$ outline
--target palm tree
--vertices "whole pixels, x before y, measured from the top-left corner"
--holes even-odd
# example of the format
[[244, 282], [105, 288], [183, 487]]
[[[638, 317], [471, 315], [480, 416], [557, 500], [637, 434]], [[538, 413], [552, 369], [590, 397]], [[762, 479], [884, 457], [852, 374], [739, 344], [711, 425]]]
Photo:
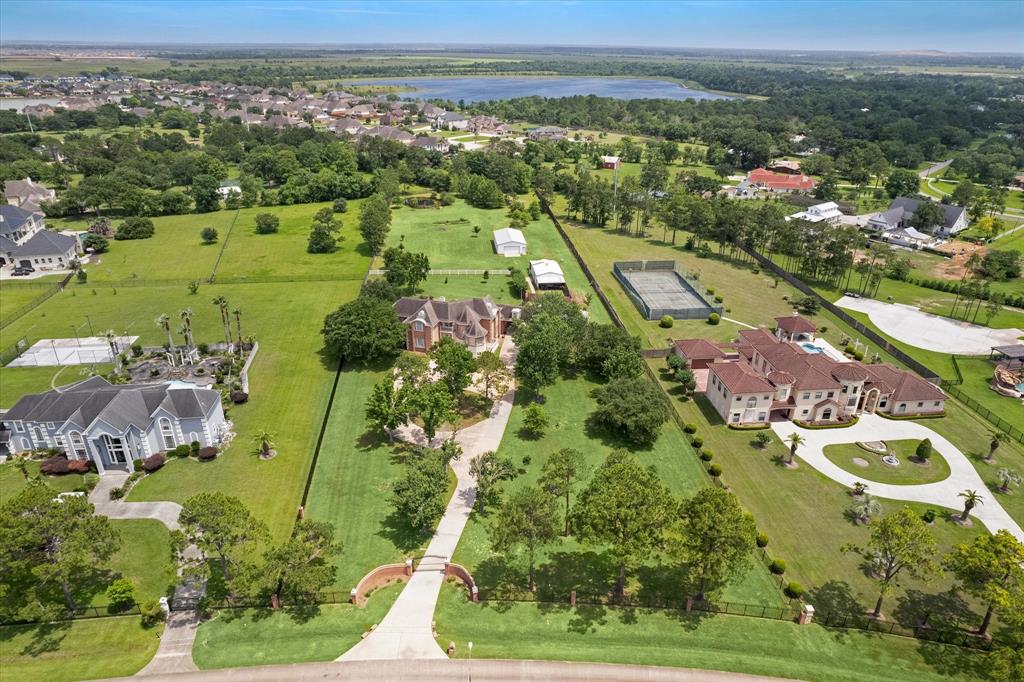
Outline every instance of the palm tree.
[[858, 522], [866, 524], [870, 523], [872, 517], [877, 516], [881, 511], [881, 506], [870, 494], [865, 494], [855, 502], [851, 507], [851, 511]]
[[232, 312], [235, 318], [236, 323], [236, 327], [238, 339], [238, 346], [241, 351], [242, 345], [242, 335], [241, 324], [240, 320], [242, 312], [239, 308], [235, 308]]
[[1008, 441], [1008, 435], [1002, 432], [990, 432], [989, 452], [986, 458], [989, 463], [993, 462], [996, 450], [999, 448], [1002, 443]]
[[163, 329], [167, 335], [168, 339], [168, 350], [173, 350], [175, 346], [171, 329], [170, 318], [167, 314], [161, 314], [155, 321], [157, 325]]
[[998, 488], [999, 492], [1006, 494], [1011, 494], [1011, 486], [1016, 486], [1024, 482], [1024, 477], [1015, 471], [1005, 467], [998, 470], [997, 477], [1000, 483]]
[[787, 439], [790, 444], [789, 457], [787, 461], [787, 464], [791, 465], [797, 449], [799, 445], [805, 443], [805, 439], [797, 433], [792, 433]]
[[187, 349], [191, 351], [193, 347], [193, 341], [191, 323], [192, 312], [190, 308], [186, 308], [179, 312], [179, 316], [183, 324], [179, 333], [183, 335]]
[[973, 490], [967, 490], [958, 494], [958, 496], [964, 498], [964, 509], [960, 516], [960, 521], [965, 523], [968, 519], [968, 516], [970, 512], [975, 506], [984, 504], [983, 498], [980, 494]]
[[221, 317], [222, 325], [225, 335], [226, 345], [231, 346], [231, 337], [229, 307], [227, 299], [223, 296], [218, 296], [212, 300], [213, 304], [218, 306]]
[[261, 457], [265, 459], [269, 459], [271, 451], [275, 445], [273, 441], [274, 435], [266, 430], [262, 430], [253, 435], [253, 442], [257, 444]]

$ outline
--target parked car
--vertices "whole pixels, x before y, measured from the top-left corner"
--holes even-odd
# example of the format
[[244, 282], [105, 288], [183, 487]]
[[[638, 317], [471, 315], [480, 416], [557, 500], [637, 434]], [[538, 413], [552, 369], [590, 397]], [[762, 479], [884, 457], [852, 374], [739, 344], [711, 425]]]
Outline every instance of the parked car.
[[34, 268], [22, 266], [17, 266], [12, 272], [12, 276], [25, 276], [29, 275], [34, 272]]

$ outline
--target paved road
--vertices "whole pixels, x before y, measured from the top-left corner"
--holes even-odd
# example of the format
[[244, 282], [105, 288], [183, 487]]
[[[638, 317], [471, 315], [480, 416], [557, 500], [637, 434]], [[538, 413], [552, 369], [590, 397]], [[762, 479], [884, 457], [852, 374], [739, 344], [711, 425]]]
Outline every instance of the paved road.
[[939, 172], [950, 165], [953, 159], [949, 159], [931, 166], [919, 172], [918, 174], [920, 178], [926, 178], [934, 174]]
[[[771, 427], [784, 443], [791, 433], [799, 433], [806, 442], [795, 451], [798, 457], [832, 480], [851, 488], [858, 481], [868, 483], [868, 493], [877, 497], [939, 505], [954, 510], [962, 509], [962, 499], [957, 495], [966, 490], [975, 490], [981, 494], [984, 503], [972, 509], [972, 516], [977, 518], [993, 533], [1001, 529], [1007, 529], [1016, 537], [1024, 542], [1024, 531], [1005, 511], [996, 497], [988, 489], [974, 467], [964, 454], [944, 437], [923, 425], [912, 421], [892, 420], [875, 415], [863, 414], [857, 424], [847, 428], [814, 430], [801, 428], [790, 422], [774, 422]], [[822, 451], [826, 445], [848, 443], [906, 439], [920, 440], [930, 438], [933, 447], [949, 464], [951, 476], [939, 482], [919, 485], [898, 485], [878, 483], [848, 472], [828, 460]], [[900, 466], [914, 466], [911, 462]]]
[[[325, 680], [411, 682], [451, 682], [455, 680], [474, 680], [478, 682], [546, 682], [553, 680], [572, 682], [779, 682], [780, 678], [684, 668], [669, 668], [649, 666], [538, 661], [489, 660], [446, 660], [361, 661], [309, 663], [209, 670], [198, 672], [161, 675], [146, 678], [155, 682], [276, 682], [283, 679], [292, 682], [319, 682]], [[123, 681], [133, 678], [117, 678]]]
[[[463, 451], [462, 457], [451, 465], [457, 476], [457, 486], [423, 558], [397, 600], [376, 629], [336, 660], [343, 661], [401, 659], [448, 659], [446, 654], [433, 637], [433, 615], [444, 577], [445, 562], [453, 555], [471, 512], [476, 495], [476, 485], [469, 472], [471, 461], [482, 453], [497, 450], [505, 430], [514, 400], [514, 390], [510, 390], [497, 404], [489, 418], [460, 431], [455, 436]], [[515, 346], [507, 336], [501, 349], [501, 357], [508, 364], [514, 363]], [[436, 438], [433, 447], [439, 445]]]
[[100, 477], [100, 482], [89, 496], [89, 500], [95, 507], [95, 513], [113, 519], [154, 519], [160, 521], [170, 530], [176, 530], [180, 529], [178, 522], [181, 506], [173, 502], [127, 502], [120, 500], [111, 500], [109, 496], [110, 490], [122, 486], [128, 477], [128, 473], [109, 471]]

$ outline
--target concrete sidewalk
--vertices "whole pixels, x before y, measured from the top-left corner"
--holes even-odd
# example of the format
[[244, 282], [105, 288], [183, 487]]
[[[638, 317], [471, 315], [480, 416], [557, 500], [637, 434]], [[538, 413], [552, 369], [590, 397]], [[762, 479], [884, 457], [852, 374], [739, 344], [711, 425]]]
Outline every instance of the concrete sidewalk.
[[[457, 478], [457, 486], [422, 560], [389, 612], [375, 630], [336, 660], [341, 661], [403, 659], [447, 659], [447, 655], [434, 640], [432, 624], [434, 610], [444, 579], [444, 564], [453, 555], [472, 510], [476, 495], [476, 485], [469, 472], [471, 461], [482, 453], [498, 449], [512, 409], [515, 393], [513, 388], [498, 402], [489, 418], [456, 433], [455, 437], [463, 452], [459, 460], [451, 463]], [[507, 336], [500, 355], [509, 364], [514, 363], [515, 347]]]
[[[852, 488], [854, 483], [859, 481], [867, 484], [869, 494], [877, 497], [932, 504], [959, 511], [964, 507], [958, 494], [966, 490], [975, 490], [983, 497], [983, 503], [973, 509], [971, 515], [977, 518], [993, 533], [1004, 528], [1024, 542], [1024, 532], [1002, 507], [997, 499], [989, 490], [967, 457], [947, 439], [922, 424], [907, 420], [892, 420], [870, 414], [862, 414], [858, 423], [848, 428], [826, 429], [804, 429], [790, 422], [774, 422], [771, 427], [784, 443], [791, 433], [797, 433], [806, 441], [797, 448], [796, 455], [824, 475], [845, 486]], [[950, 476], [939, 482], [917, 485], [897, 485], [874, 482], [846, 471], [830, 461], [823, 452], [825, 446], [835, 444], [907, 439], [919, 440], [929, 438], [934, 450], [944, 457], [950, 468]]]
[[152, 519], [160, 521], [170, 530], [180, 530], [178, 519], [182, 506], [173, 502], [128, 502], [121, 500], [110, 500], [110, 491], [115, 488], [121, 487], [128, 478], [128, 473], [109, 471], [100, 477], [100, 481], [96, 487], [89, 495], [89, 501], [94, 505], [96, 514], [119, 520], [128, 519]]

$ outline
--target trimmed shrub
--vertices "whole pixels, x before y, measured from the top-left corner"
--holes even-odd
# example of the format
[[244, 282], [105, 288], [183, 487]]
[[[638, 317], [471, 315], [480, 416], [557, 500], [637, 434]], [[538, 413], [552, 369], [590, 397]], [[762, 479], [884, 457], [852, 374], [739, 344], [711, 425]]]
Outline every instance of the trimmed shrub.
[[708, 472], [714, 479], [720, 476], [722, 472], [722, 467], [718, 464], [711, 464], [708, 468]]
[[789, 597], [793, 599], [798, 599], [802, 597], [805, 591], [802, 585], [797, 582], [789, 582], [784, 589], [784, 593]]
[[134, 343], [131, 347], [131, 353], [133, 357], [140, 357], [143, 353], [143, 349], [142, 345], [138, 343]]
[[118, 500], [124, 497], [126, 490], [122, 487], [118, 487], [110, 490], [109, 495], [110, 500]]
[[87, 492], [91, 492], [98, 485], [100, 478], [98, 474], [90, 472], [84, 476], [84, 486]]
[[715, 295], [713, 300], [717, 303], [721, 303], [724, 301], [724, 297], [720, 295]]
[[674, 323], [674, 318], [669, 315], [665, 315], [660, 318], [659, 325], [662, 328], [669, 328], [673, 327]]
[[126, 578], [120, 578], [113, 581], [107, 588], [105, 593], [108, 600], [110, 602], [109, 607], [111, 611], [123, 611], [130, 607], [135, 601], [135, 593], [134, 586], [130, 579]]
[[196, 457], [201, 461], [208, 461], [212, 460], [217, 457], [218, 452], [218, 448], [211, 446], [201, 447]]
[[191, 452], [190, 446], [182, 444], [173, 449], [174, 450], [169, 451], [168, 455], [180, 458], [188, 457]]
[[86, 460], [69, 460], [67, 466], [68, 473], [86, 474], [90, 472], [90, 461]]
[[212, 227], [204, 227], [200, 233], [201, 239], [203, 244], [214, 244], [218, 239], [218, 231]]
[[144, 627], [151, 627], [157, 623], [165, 620], [165, 615], [158, 601], [156, 600], [150, 600], [140, 604], [141, 621]]
[[334, 213], [345, 213], [347, 210], [347, 200], [344, 198], [335, 199], [332, 205], [332, 209]]
[[702, 461], [709, 462], [714, 458], [714, 453], [710, 450], [702, 450], [699, 455], [699, 456]]
[[691, 443], [693, 447], [698, 449], [703, 446], [703, 441], [702, 437], [698, 436], [693, 436], [691, 439]]
[[929, 524], [933, 523], [936, 517], [936, 513], [934, 509], [927, 509], [922, 515], [922, 520]]
[[137, 472], [141, 471], [143, 467], [143, 461], [135, 458], [132, 462], [133, 471]]
[[687, 423], [684, 427], [684, 432], [688, 434], [692, 434], [696, 433], [697, 429], [696, 425], [692, 423]]
[[932, 457], [933, 449], [930, 439], [925, 439], [921, 440], [916, 449], [915, 454], [918, 459], [924, 462], [928, 461]]
[[762, 548], [766, 547], [769, 543], [769, 538], [767, 534], [762, 532], [759, 532], [756, 537], [756, 543], [757, 547]]
[[720, 321], [720, 315], [714, 312], [709, 315], [707, 319], [707, 323], [711, 325], [718, 325]]
[[864, 352], [860, 350], [858, 350], [854, 352], [854, 358], [859, 361], [862, 361], [864, 358]]
[[[202, 342], [204, 343], [199, 343], [196, 347], [201, 355], [209, 355], [210, 348], [208, 343]], [[202, 369], [201, 367], [196, 370], [197, 375]]]
[[147, 472], [152, 472], [161, 468], [167, 460], [163, 453], [156, 453], [142, 460], [142, 468]]
[[708, 295], [714, 295], [716, 290], [712, 287], [708, 287], [706, 290]]
[[245, 392], [240, 390], [236, 390], [231, 392], [230, 396], [231, 400], [234, 404], [241, 404], [247, 402], [249, 398], [249, 394]]
[[786, 562], [782, 559], [777, 558], [772, 560], [769, 566], [769, 569], [773, 574], [780, 575], [784, 574], [786, 570]]
[[192, 441], [189, 445], [189, 451], [192, 456], [198, 456], [199, 451], [201, 448], [200, 442], [196, 440], [197, 441]]
[[57, 455], [43, 460], [40, 465], [40, 469], [41, 473], [49, 475], [61, 475], [69, 473], [69, 463], [66, 455]]
[[257, 215], [255, 219], [256, 225], [255, 230], [257, 234], [268, 234], [277, 233], [279, 226], [279, 219], [275, 214], [263, 213]]

